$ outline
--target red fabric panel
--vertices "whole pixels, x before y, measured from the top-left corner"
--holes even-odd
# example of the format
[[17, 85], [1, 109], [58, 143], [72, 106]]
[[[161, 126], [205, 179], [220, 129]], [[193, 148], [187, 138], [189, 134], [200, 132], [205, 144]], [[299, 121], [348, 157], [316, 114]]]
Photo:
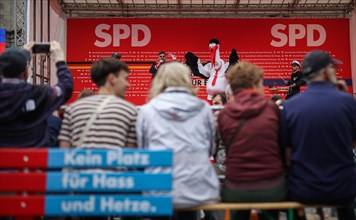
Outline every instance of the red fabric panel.
[[20, 191], [39, 192], [45, 192], [46, 188], [46, 174], [44, 173], [33, 172], [29, 173], [23, 172], [2, 172], [4, 173], [0, 173], [0, 192], [16, 192]]
[[47, 166], [48, 157], [48, 153], [46, 149], [9, 149], [3, 148], [1, 149], [0, 150], [0, 168], [46, 168]]
[[0, 216], [40, 216], [44, 215], [45, 200], [45, 196], [27, 196], [29, 197], [23, 196], [1, 196], [0, 199]]

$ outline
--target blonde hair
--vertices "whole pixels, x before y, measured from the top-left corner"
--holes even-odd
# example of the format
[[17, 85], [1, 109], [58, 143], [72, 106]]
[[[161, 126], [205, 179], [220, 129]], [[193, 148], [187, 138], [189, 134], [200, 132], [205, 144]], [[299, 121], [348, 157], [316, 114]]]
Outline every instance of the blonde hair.
[[246, 62], [241, 62], [229, 68], [227, 72], [227, 77], [234, 95], [241, 91], [245, 89], [248, 89], [253, 88], [254, 85], [258, 85], [259, 81], [263, 79], [264, 73], [264, 71], [259, 67], [253, 64]]
[[191, 82], [190, 76], [190, 72], [189, 68], [182, 64], [177, 62], [173, 62], [171, 63], [167, 63], [160, 66], [154, 79], [151, 86], [150, 92], [149, 99], [151, 99], [157, 96], [165, 90], [166, 88], [171, 87], [183, 87], [187, 89], [191, 94], [196, 95], [197, 93], [197, 89], [195, 89]]

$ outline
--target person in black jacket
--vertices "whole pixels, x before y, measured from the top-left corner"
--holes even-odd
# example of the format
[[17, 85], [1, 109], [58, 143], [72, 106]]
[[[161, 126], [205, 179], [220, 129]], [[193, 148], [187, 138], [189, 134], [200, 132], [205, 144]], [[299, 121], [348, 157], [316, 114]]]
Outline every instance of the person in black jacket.
[[44, 85], [33, 85], [27, 82], [28, 74], [29, 76], [28, 65], [31, 57], [31, 53], [34, 43], [32, 42], [26, 45], [24, 49], [16, 48], [9, 48], [0, 55], [0, 126], [0, 147], [41, 147], [49, 145], [47, 126], [47, 120], [50, 115], [62, 105], [69, 100], [73, 91], [73, 82], [72, 75], [65, 62], [64, 52], [58, 42], [53, 41], [50, 45], [51, 58], [54, 60], [57, 70], [58, 83], [54, 86]]
[[286, 98], [287, 99], [291, 97], [296, 94], [300, 93], [300, 87], [306, 84], [304, 80], [303, 79], [303, 74], [301, 71], [301, 65], [298, 61], [294, 60], [293, 62], [292, 60], [292, 68], [293, 72], [291, 76], [291, 80], [289, 81], [287, 81], [285, 80], [286, 87], [287, 85], [289, 87], [288, 92]]
[[166, 61], [166, 53], [164, 51], [160, 51], [158, 54], [158, 58], [157, 62], [154, 62], [151, 67], [150, 70], [151, 75], [152, 73], [152, 78], [154, 77], [157, 72], [157, 71], [160, 66], [161, 65], [165, 63]]

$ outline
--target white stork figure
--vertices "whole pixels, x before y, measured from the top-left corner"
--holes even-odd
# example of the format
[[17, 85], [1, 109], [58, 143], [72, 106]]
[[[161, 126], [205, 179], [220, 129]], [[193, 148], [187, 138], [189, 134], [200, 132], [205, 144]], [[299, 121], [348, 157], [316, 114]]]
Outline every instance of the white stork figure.
[[232, 50], [229, 61], [225, 63], [220, 57], [220, 45], [219, 40], [214, 38], [209, 41], [209, 46], [211, 59], [209, 63], [203, 64], [200, 61], [193, 53], [189, 52], [185, 55], [186, 60], [186, 64], [190, 67], [194, 75], [199, 76], [205, 79], [208, 79], [207, 84], [207, 91], [208, 95], [207, 99], [208, 101], [212, 100], [214, 94], [218, 92], [225, 92], [228, 82], [225, 76], [225, 73], [229, 66], [230, 65], [237, 63], [239, 58], [235, 49]]

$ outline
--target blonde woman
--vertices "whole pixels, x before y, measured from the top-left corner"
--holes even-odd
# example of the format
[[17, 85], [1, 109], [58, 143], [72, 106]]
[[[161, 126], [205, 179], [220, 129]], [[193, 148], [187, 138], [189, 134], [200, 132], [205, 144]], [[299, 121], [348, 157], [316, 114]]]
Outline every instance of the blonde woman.
[[[140, 109], [137, 121], [137, 135], [139, 148], [157, 149], [172, 149], [174, 153], [173, 178], [173, 202], [175, 207], [185, 207], [214, 202], [219, 199], [219, 183], [213, 167], [210, 162], [209, 158], [212, 154], [214, 150], [214, 141], [215, 133], [213, 117], [210, 107], [206, 102], [196, 97], [197, 90], [191, 84], [189, 69], [181, 63], [173, 62], [161, 66], [158, 71], [156, 76], [153, 81], [150, 93], [150, 101]], [[176, 212], [173, 219], [195, 220], [198, 216], [198, 212]]]

